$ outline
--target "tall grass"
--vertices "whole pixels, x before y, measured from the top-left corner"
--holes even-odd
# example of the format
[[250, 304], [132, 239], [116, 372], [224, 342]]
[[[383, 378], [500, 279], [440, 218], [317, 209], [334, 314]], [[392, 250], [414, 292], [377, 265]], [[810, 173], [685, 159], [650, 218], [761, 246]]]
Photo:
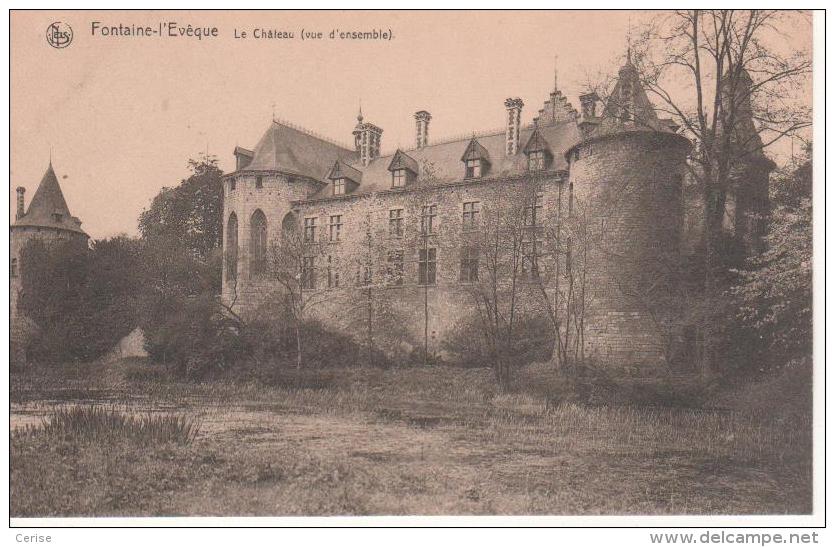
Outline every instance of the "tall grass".
[[43, 435], [80, 441], [104, 441], [109, 442], [124, 440], [146, 445], [173, 443], [185, 445], [190, 444], [200, 431], [200, 422], [190, 417], [179, 415], [156, 415], [149, 413], [138, 415], [124, 413], [115, 408], [106, 408], [99, 406], [75, 406], [57, 410], [43, 420], [40, 425], [27, 427], [20, 433], [24, 435]]

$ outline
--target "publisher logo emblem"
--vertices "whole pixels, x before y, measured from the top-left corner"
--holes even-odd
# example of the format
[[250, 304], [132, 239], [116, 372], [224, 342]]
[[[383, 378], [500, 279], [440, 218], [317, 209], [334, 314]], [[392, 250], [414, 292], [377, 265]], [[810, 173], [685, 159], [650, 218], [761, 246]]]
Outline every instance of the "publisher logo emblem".
[[46, 39], [49, 45], [55, 48], [60, 49], [69, 46], [73, 38], [73, 32], [69, 24], [62, 22], [54, 22], [48, 26], [46, 33]]

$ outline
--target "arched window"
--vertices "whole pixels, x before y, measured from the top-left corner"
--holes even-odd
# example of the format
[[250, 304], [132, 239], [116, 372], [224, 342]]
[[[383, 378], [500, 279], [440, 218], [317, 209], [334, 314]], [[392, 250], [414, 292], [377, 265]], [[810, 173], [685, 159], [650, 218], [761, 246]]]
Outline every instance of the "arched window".
[[238, 221], [234, 212], [229, 217], [226, 230], [226, 275], [227, 281], [232, 281], [236, 280], [237, 276], [238, 250]]
[[282, 231], [287, 234], [293, 234], [297, 232], [298, 228], [298, 220], [295, 214], [289, 211], [285, 216], [282, 222]]
[[254, 212], [251, 218], [251, 239], [250, 246], [251, 268], [251, 276], [262, 275], [266, 270], [267, 244], [267, 221], [263, 212], [259, 209]]

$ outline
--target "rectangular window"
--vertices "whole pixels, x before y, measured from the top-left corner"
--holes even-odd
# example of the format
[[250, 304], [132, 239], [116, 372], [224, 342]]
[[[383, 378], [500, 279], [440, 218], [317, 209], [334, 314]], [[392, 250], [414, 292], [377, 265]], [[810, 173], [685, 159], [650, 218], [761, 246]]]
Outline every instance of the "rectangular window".
[[12, 258], [11, 260], [10, 273], [10, 277], [14, 278], [17, 277], [18, 273], [18, 262], [17, 258]]
[[337, 269], [335, 268], [334, 263], [332, 256], [327, 256], [327, 276], [328, 288], [338, 288], [340, 285], [340, 275]]
[[302, 270], [302, 288], [308, 290], [312, 290], [316, 288], [315, 257], [303, 257]]
[[263, 188], [263, 177], [261, 176], [257, 176], [259, 177], [256, 177], [255, 187], [256, 189], [260, 189]]
[[470, 159], [466, 161], [466, 178], [477, 178], [481, 177], [482, 167], [482, 159]]
[[329, 240], [332, 242], [340, 241], [341, 237], [342, 225], [342, 215], [330, 215], [329, 234]]
[[418, 283], [421, 285], [434, 285], [436, 282], [436, 277], [437, 255], [435, 248], [419, 249], [419, 260]]
[[388, 252], [387, 272], [388, 282], [393, 285], [403, 285], [404, 260], [404, 252], [401, 250], [396, 250]]
[[229, 184], [229, 191], [232, 192], [236, 190], [236, 180], [235, 178], [231, 178]]
[[394, 237], [403, 237], [403, 209], [392, 209], [389, 213], [389, 236]]
[[463, 214], [462, 219], [463, 225], [463, 229], [467, 231], [474, 230], [478, 228], [480, 209], [480, 202], [463, 202]]
[[522, 278], [534, 280], [539, 278], [538, 260], [541, 243], [535, 239], [531, 241], [522, 242]]
[[540, 227], [542, 222], [543, 198], [543, 193], [537, 193], [536, 195], [531, 197], [528, 199], [524, 209], [524, 225], [529, 228]]
[[405, 187], [407, 177], [407, 173], [405, 169], [397, 169], [392, 172], [392, 188], [398, 188]]
[[546, 160], [544, 151], [534, 151], [529, 153], [528, 158], [528, 169], [531, 171], [537, 171], [544, 170], [546, 166], [544, 161]]
[[338, 178], [333, 181], [333, 195], [345, 195], [345, 178]]
[[478, 281], [478, 266], [479, 262], [478, 251], [477, 247], [463, 247], [461, 257], [460, 282], [471, 283]]
[[316, 241], [316, 227], [317, 217], [309, 217], [304, 219], [304, 242], [311, 243]]
[[435, 234], [435, 224], [437, 213], [437, 205], [426, 205], [422, 207], [421, 222], [421, 233], [425, 235]]

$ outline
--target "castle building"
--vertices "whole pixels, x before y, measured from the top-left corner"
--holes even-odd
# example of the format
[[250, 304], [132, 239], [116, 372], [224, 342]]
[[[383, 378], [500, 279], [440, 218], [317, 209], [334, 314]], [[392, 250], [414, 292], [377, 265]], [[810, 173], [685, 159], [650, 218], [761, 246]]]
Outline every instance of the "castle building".
[[29, 325], [29, 321], [19, 313], [18, 305], [22, 295], [22, 271], [26, 266], [23, 255], [25, 247], [36, 239], [47, 243], [64, 242], [78, 243], [80, 249], [86, 249], [89, 236], [81, 229], [81, 221], [70, 212], [52, 165], [51, 160], [27, 209], [25, 205], [25, 187], [17, 187], [15, 219], [10, 228], [10, 306], [12, 326], [11, 331], [12, 358], [16, 361], [25, 361], [23, 350]]
[[[246, 317], [277, 297], [283, 288], [271, 273], [272, 253], [283, 232], [297, 230], [311, 251], [298, 259], [301, 284], [310, 295], [318, 295], [317, 319], [359, 338], [368, 319], [384, 323], [392, 347], [441, 352], [479, 310], [472, 287], [491, 275], [489, 261], [478, 250], [498, 218], [515, 207], [524, 211], [525, 230], [514, 275], [519, 274], [519, 309], [544, 314], [548, 305], [565, 310], [563, 328], [574, 329], [583, 356], [606, 366], [654, 371], [670, 362], [677, 272], [684, 218], [682, 190], [691, 145], [672, 121], [659, 118], [640, 83], [637, 70], [628, 58], [606, 105], [593, 93], [581, 96], [579, 113], [556, 87], [529, 125], [522, 124], [523, 101], [517, 97], [505, 100], [505, 129], [437, 142], [430, 140], [430, 112], [415, 112], [415, 146], [381, 154], [382, 129], [358, 115], [353, 147], [340, 145], [275, 119], [253, 150], [235, 148], [236, 170], [224, 178], [224, 244], [223, 299]], [[351, 294], [368, 285], [378, 269], [385, 276], [384, 306], [366, 308]], [[370, 267], [369, 251], [379, 258], [379, 268]]]

